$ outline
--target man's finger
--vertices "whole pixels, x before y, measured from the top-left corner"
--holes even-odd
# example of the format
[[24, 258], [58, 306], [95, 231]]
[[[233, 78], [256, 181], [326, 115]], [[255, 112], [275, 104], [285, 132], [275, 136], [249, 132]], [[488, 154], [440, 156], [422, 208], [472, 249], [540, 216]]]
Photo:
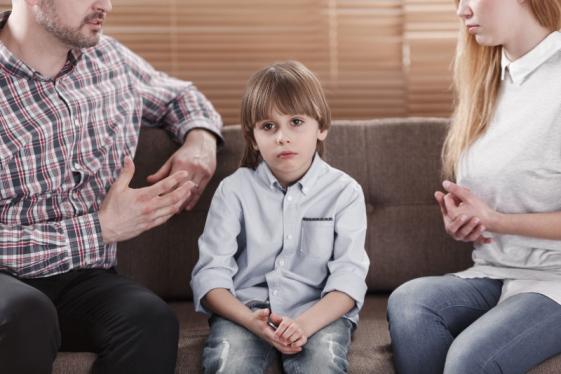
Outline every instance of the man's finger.
[[171, 161], [167, 160], [160, 168], [156, 173], [152, 174], [147, 177], [147, 181], [152, 184], [157, 182], [161, 180], [167, 176], [170, 175], [171, 167]]
[[196, 182], [196, 187], [193, 192], [191, 196], [186, 202], [185, 206], [185, 210], [189, 211], [195, 207], [195, 206], [198, 202], [207, 185], [211, 178], [205, 175], [201, 178], [194, 178], [195, 184]]
[[120, 174], [115, 183], [121, 188], [128, 188], [133, 177], [134, 176], [135, 168], [134, 162], [132, 160], [129, 156], [125, 156], [124, 163], [122, 168]]
[[185, 183], [188, 179], [188, 172], [184, 171], [180, 171], [167, 177], [153, 185], [145, 188], [153, 196], [159, 196], [164, 195], [174, 190]]

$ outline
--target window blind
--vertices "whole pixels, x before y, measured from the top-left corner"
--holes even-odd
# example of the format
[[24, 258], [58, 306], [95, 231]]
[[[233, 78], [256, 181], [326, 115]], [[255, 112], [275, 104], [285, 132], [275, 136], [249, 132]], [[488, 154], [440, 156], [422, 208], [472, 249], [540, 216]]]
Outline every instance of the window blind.
[[[238, 123], [241, 96], [248, 78], [256, 70], [272, 62], [295, 59], [304, 63], [318, 75], [324, 86], [335, 119], [358, 119], [378, 117], [419, 115], [432, 116], [447, 116], [451, 113], [450, 70], [458, 24], [452, 0], [147, 0], [113, 0], [113, 10], [106, 23], [105, 33], [114, 37], [145, 58], [157, 68], [179, 78], [192, 81], [211, 100], [223, 117], [226, 124]], [[0, 0], [0, 9], [10, 9], [11, 0]]]

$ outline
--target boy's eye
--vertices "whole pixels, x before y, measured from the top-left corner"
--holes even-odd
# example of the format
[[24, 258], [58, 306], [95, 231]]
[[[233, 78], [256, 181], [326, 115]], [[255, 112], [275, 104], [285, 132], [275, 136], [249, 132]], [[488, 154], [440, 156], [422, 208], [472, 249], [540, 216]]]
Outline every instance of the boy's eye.
[[272, 130], [274, 128], [274, 124], [270, 123], [271, 122], [266, 122], [261, 125], [261, 127], [262, 129], [268, 131], [268, 130]]
[[298, 118], [293, 118], [295, 119], [291, 119], [293, 120], [291, 121], [294, 126], [301, 126], [304, 122], [304, 121]]

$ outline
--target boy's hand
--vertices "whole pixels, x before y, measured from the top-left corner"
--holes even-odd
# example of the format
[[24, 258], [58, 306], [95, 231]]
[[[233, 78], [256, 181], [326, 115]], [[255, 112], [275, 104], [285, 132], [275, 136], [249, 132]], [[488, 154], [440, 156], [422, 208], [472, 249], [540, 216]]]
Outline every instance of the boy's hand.
[[275, 338], [282, 344], [294, 348], [300, 348], [307, 343], [308, 338], [303, 327], [300, 324], [300, 323], [285, 316], [281, 316], [271, 312], [271, 321], [278, 326], [274, 334]]
[[299, 346], [292, 346], [278, 339], [275, 335], [275, 330], [268, 324], [270, 312], [270, 309], [258, 309], [253, 312], [253, 318], [251, 322], [249, 328], [253, 333], [272, 345], [283, 354], [294, 354], [299, 352], [303, 349]]

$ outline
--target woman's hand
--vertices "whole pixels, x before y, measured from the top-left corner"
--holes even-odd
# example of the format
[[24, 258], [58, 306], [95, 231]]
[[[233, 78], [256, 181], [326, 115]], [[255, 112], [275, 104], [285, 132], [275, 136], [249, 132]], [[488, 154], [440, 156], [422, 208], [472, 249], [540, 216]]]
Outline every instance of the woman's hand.
[[448, 194], [437, 191], [435, 197], [440, 207], [445, 227], [446, 232], [456, 240], [467, 242], [473, 242], [481, 244], [489, 243], [493, 240], [482, 235], [484, 231], [490, 229], [490, 226], [495, 218], [496, 212], [490, 208], [480, 199], [473, 194], [470, 190], [449, 181], [445, 181], [443, 185]]

